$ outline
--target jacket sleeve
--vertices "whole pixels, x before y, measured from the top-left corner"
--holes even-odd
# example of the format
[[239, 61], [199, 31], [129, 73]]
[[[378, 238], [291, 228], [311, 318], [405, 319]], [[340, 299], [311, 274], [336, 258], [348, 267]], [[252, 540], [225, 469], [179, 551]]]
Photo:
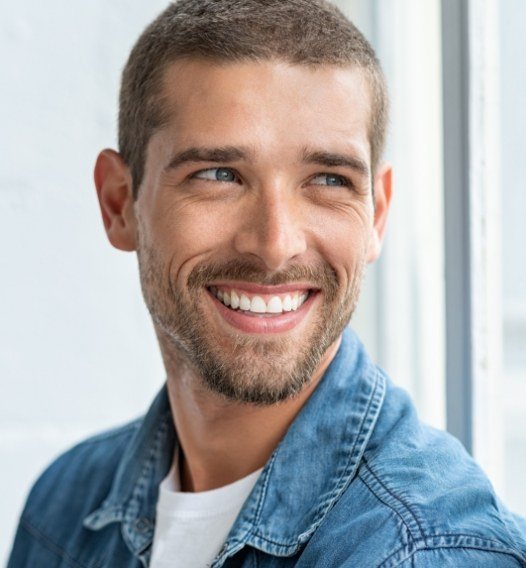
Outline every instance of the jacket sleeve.
[[52, 568], [60, 566], [65, 559], [62, 552], [44, 539], [39, 537], [38, 533], [34, 532], [31, 526], [25, 524], [22, 518], [18, 527], [15, 538], [6, 568], [29, 568], [43, 566], [41, 567]]
[[526, 567], [526, 559], [521, 560], [519, 556], [514, 553], [466, 548], [440, 548], [436, 549], [425, 549], [417, 551], [400, 563], [394, 566], [402, 568], [510, 568]]

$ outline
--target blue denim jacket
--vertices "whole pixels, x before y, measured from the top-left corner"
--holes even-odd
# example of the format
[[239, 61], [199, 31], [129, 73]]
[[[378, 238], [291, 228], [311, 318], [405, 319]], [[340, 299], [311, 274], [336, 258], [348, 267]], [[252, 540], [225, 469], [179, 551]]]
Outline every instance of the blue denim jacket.
[[[526, 566], [525, 524], [502, 507], [485, 475], [453, 437], [421, 424], [409, 397], [372, 364], [354, 333], [346, 329], [340, 348], [324, 377], [272, 455], [240, 513], [212, 567], [272, 568], [277, 567], [470, 567], [485, 568]], [[169, 470], [176, 441], [166, 390], [161, 390], [145, 418], [81, 443], [54, 462], [34, 485], [21, 518], [8, 568], [103, 568], [127, 568], [148, 566], [155, 523], [155, 511], [159, 484]]]

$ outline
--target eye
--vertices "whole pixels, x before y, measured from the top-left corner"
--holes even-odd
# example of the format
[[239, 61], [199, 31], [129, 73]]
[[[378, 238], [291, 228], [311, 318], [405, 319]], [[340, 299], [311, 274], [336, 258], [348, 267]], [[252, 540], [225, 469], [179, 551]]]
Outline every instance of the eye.
[[314, 185], [322, 185], [338, 187], [348, 187], [352, 185], [349, 179], [343, 176], [335, 174], [319, 174], [311, 179], [310, 183]]
[[208, 180], [212, 181], [229, 182], [231, 183], [239, 181], [234, 171], [228, 168], [209, 168], [195, 173], [192, 177], [194, 178]]

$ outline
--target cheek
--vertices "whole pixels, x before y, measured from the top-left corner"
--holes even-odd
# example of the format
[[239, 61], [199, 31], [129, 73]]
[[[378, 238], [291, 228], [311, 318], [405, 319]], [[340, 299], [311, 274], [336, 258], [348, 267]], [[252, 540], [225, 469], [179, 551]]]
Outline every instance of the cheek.
[[188, 207], [182, 207], [165, 213], [160, 220], [158, 238], [159, 244], [163, 247], [165, 257], [171, 258], [171, 266], [172, 278], [185, 280], [194, 266], [208, 257], [218, 258], [218, 251], [227, 250], [228, 243], [231, 236], [231, 224], [223, 212], [219, 211], [215, 208], [205, 207], [194, 208]]
[[323, 262], [329, 264], [336, 273], [340, 293], [346, 296], [356, 289], [357, 283], [361, 280], [367, 255], [372, 223], [366, 215], [354, 212], [348, 215], [333, 215], [330, 220], [325, 217], [325, 223], [320, 228], [317, 239], [317, 248]]
[[357, 271], [361, 270], [367, 256], [368, 246], [372, 229], [372, 221], [362, 212], [351, 211], [344, 214], [325, 216], [322, 223], [317, 223], [315, 233], [313, 234], [314, 244], [323, 261], [327, 263], [336, 271], [340, 285], [346, 288], [355, 278]]

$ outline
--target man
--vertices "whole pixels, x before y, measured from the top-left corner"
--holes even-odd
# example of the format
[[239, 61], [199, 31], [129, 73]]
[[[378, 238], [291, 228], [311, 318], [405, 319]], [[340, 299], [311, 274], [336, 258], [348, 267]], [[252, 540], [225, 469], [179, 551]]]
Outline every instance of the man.
[[131, 53], [122, 80], [119, 125], [119, 152], [104, 150], [94, 167], [97, 192], [108, 239], [119, 250], [137, 250], [143, 294], [155, 327], [167, 373], [167, 384], [143, 419], [80, 444], [53, 463], [33, 488], [22, 516], [9, 567], [317, 566], [478, 566], [526, 566], [526, 544], [512, 515], [498, 502], [487, 479], [455, 440], [420, 424], [409, 399], [371, 363], [356, 336], [346, 327], [356, 304], [364, 267], [379, 256], [391, 197], [391, 169], [380, 161], [387, 120], [387, 98], [381, 69], [367, 40], [333, 6], [320, 0], [183, 0], [170, 6], [144, 32]]

